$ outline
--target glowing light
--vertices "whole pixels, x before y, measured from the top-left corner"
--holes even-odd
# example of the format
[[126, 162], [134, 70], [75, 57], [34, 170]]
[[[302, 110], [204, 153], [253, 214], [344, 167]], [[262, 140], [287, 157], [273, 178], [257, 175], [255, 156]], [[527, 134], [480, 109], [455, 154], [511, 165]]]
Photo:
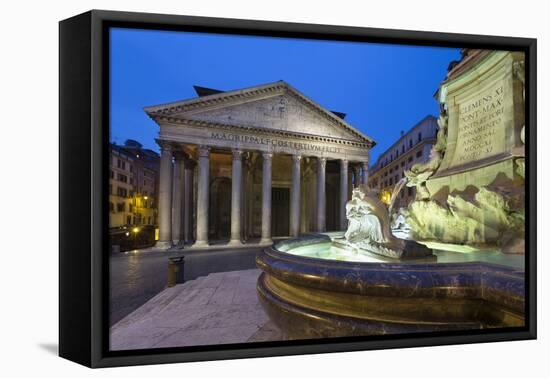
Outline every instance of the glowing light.
[[137, 227], [136, 227], [131, 230], [135, 233], [138, 233], [139, 232], [139, 228]]
[[131, 234], [128, 232], [126, 232], [125, 235], [128, 236]]
[[381, 192], [380, 196], [380, 200], [386, 204], [389, 205], [391, 201], [391, 195], [390, 191], [384, 190], [386, 191]]
[[144, 196], [144, 199], [147, 200], [148, 200], [148, 196]]

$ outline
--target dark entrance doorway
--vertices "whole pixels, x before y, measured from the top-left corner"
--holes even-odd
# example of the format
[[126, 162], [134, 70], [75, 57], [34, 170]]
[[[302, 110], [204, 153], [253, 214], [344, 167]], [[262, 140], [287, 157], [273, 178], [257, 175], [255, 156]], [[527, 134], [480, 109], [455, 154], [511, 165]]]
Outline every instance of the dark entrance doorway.
[[227, 178], [216, 178], [211, 186], [210, 197], [210, 212], [209, 216], [210, 230], [210, 237], [219, 240], [229, 239], [230, 233], [231, 211], [231, 180]]
[[276, 237], [279, 236], [289, 236], [289, 219], [290, 213], [289, 209], [290, 193], [290, 188], [280, 188], [272, 187], [272, 217], [271, 221], [272, 227], [272, 236]]

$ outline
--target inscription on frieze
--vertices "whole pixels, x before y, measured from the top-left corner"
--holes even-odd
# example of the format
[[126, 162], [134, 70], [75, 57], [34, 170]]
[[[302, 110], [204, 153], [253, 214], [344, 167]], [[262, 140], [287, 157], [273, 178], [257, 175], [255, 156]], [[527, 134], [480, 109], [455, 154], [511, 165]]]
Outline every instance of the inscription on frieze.
[[502, 152], [505, 148], [504, 144], [505, 132], [504, 123], [505, 109], [505, 90], [503, 84], [498, 84], [486, 90], [481, 92], [474, 99], [458, 104], [458, 129], [457, 142], [453, 161], [453, 165], [462, 165], [474, 161], [480, 160]]
[[299, 142], [274, 138], [256, 136], [252, 135], [244, 135], [232, 133], [220, 132], [212, 132], [210, 136], [213, 139], [231, 142], [269, 146], [273, 148], [287, 149], [291, 149], [299, 151], [323, 152], [334, 153], [341, 153], [341, 149], [338, 147], [313, 143]]

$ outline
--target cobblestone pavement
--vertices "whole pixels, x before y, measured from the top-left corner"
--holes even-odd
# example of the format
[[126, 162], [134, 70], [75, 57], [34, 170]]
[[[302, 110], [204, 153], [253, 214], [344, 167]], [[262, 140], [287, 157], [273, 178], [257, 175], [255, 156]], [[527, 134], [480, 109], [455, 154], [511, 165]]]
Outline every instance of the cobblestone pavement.
[[111, 327], [110, 334], [111, 350], [122, 350], [218, 344], [282, 340], [284, 336], [269, 319], [260, 304], [256, 292], [256, 284], [260, 271], [256, 269], [210, 274], [174, 287], [165, 289], [142, 306]]
[[187, 281], [214, 272], [249, 269], [255, 267], [254, 256], [262, 249], [259, 247], [249, 248], [197, 251], [178, 250], [174, 251], [143, 250], [112, 255], [110, 259], [110, 325], [114, 324], [132, 312], [166, 288], [168, 264], [168, 258], [172, 256], [185, 256], [185, 276]]

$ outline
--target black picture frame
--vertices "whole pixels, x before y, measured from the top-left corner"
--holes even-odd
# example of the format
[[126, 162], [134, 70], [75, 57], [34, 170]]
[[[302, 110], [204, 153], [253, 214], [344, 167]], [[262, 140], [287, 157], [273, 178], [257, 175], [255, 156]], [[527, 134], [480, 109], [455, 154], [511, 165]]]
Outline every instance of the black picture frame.
[[[59, 249], [59, 356], [90, 367], [102, 367], [304, 354], [471, 343], [536, 339], [536, 62], [536, 39], [460, 34], [259, 21], [93, 10], [60, 22], [59, 85], [60, 202]], [[526, 326], [521, 328], [417, 334], [242, 344], [113, 352], [108, 350], [108, 257], [107, 248], [108, 200], [108, 170], [107, 159], [109, 140], [109, 60], [108, 27], [121, 27], [165, 30], [199, 31], [229, 34], [272, 36], [414, 45], [499, 49], [525, 52], [526, 82], [526, 122], [529, 126], [526, 141], [526, 227], [528, 234], [526, 241]]]

